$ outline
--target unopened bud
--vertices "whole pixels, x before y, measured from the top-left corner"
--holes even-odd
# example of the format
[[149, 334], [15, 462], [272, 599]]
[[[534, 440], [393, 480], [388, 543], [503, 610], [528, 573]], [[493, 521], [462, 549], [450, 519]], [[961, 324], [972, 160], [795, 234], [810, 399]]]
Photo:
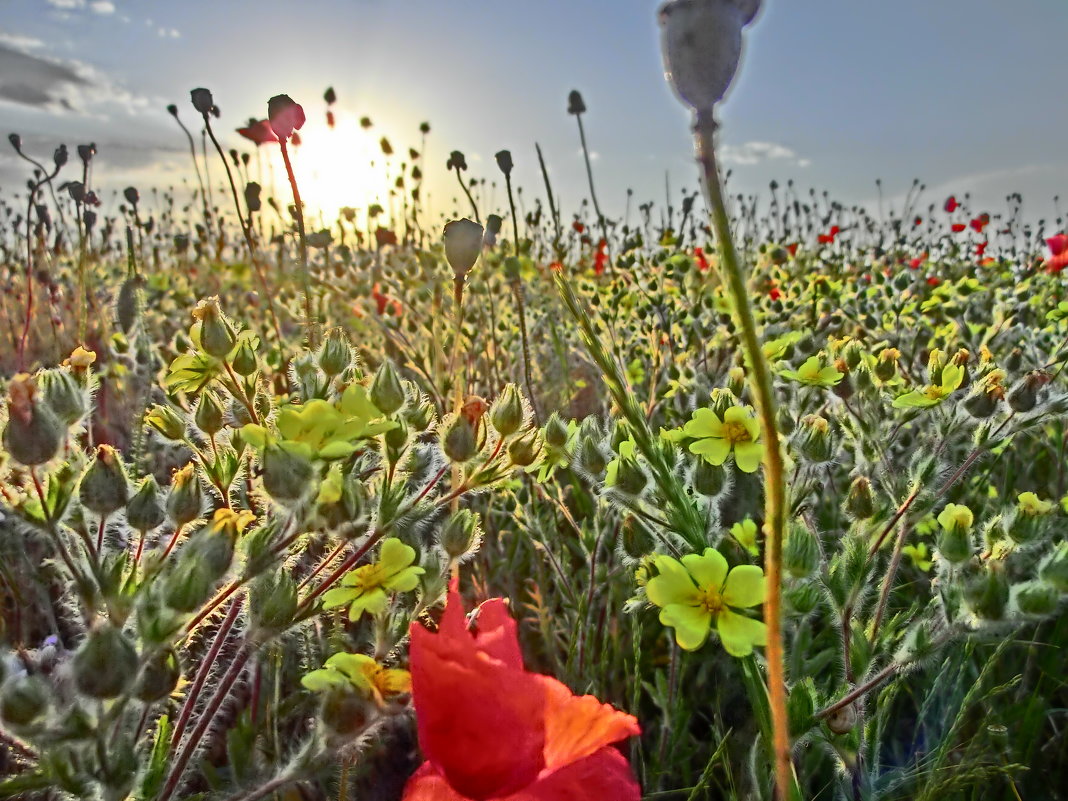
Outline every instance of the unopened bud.
[[525, 418], [525, 412], [522, 397], [516, 385], [509, 383], [497, 398], [490, 410], [490, 421], [494, 429], [502, 436], [507, 437], [518, 431], [523, 425]]
[[860, 520], [869, 519], [875, 515], [875, 500], [870, 481], [866, 476], [858, 476], [851, 484], [847, 495], [846, 510], [854, 519]]
[[978, 577], [969, 582], [965, 589], [965, 599], [972, 610], [979, 618], [987, 620], [1000, 620], [1004, 618], [1010, 595], [1010, 586], [1001, 563], [991, 561], [987, 563]]
[[185, 422], [170, 406], [154, 405], [145, 416], [145, 423], [155, 430], [165, 438], [174, 441], [182, 441], [185, 437]]
[[136, 492], [127, 504], [126, 515], [127, 522], [135, 531], [146, 532], [156, 528], [164, 522], [165, 516], [164, 510], [159, 498], [158, 487], [153, 476], [148, 476], [143, 481]]
[[[327, 376], [332, 378], [343, 373], [352, 364], [352, 350], [344, 331], [340, 328], [335, 328], [330, 330], [320, 350], [318, 359], [320, 367]], [[386, 411], [379, 406], [379, 410]]]
[[972, 556], [973, 546], [970, 532], [974, 521], [973, 513], [967, 506], [949, 503], [938, 516], [938, 521], [942, 528], [937, 541], [937, 546], [941, 555], [951, 563], [958, 564], [966, 561]]
[[70, 371], [60, 369], [44, 371], [39, 377], [45, 399], [49, 407], [65, 425], [70, 426], [80, 422], [88, 412], [90, 407], [87, 391]]
[[140, 279], [136, 277], [130, 277], [123, 282], [116, 300], [116, 319], [122, 331], [128, 334], [134, 327], [138, 318], [140, 307]]
[[8, 419], [2, 435], [3, 446], [16, 461], [28, 467], [44, 464], [54, 457], [63, 443], [67, 432], [63, 423], [42, 397], [32, 377], [26, 374], [18, 374], [11, 379], [9, 386]]
[[105, 625], [90, 632], [72, 659], [72, 670], [77, 688], [84, 694], [94, 698], [108, 699], [117, 697], [124, 691], [137, 673], [138, 665], [138, 656], [133, 644], [118, 628], [110, 624]]
[[463, 463], [468, 461], [478, 452], [474, 428], [463, 415], [458, 415], [447, 428], [442, 441], [442, 448], [448, 458], [455, 463]]
[[258, 628], [270, 632], [280, 632], [292, 623], [297, 609], [297, 586], [286, 570], [280, 570], [258, 577], [251, 587], [249, 608], [253, 622]]
[[469, 219], [465, 218], [447, 223], [443, 233], [446, 258], [457, 280], [461, 282], [474, 265], [481, 251], [485, 231], [481, 225]]
[[225, 358], [233, 348], [235, 341], [235, 335], [232, 327], [223, 314], [219, 306], [218, 296], [200, 300], [193, 312], [193, 316], [198, 320], [200, 346], [203, 351], [209, 355], [219, 359]]
[[568, 427], [555, 411], [550, 416], [545, 425], [543, 431], [544, 439], [547, 445], [554, 448], [565, 448], [569, 437]]
[[35, 675], [22, 675], [12, 679], [4, 685], [2, 694], [0, 694], [0, 718], [7, 724], [18, 727], [30, 726], [44, 714], [48, 707], [49, 699], [52, 695], [51, 689], [45, 680]]
[[526, 467], [534, 463], [540, 451], [537, 431], [531, 431], [527, 435], [514, 439], [508, 446], [508, 453], [511, 463], [518, 467]]
[[398, 411], [404, 405], [406, 398], [404, 389], [393, 365], [390, 360], [384, 360], [377, 371], [372, 382], [369, 393], [371, 402], [385, 415], [391, 415]]
[[82, 506], [105, 518], [126, 504], [128, 499], [128, 484], [126, 474], [120, 458], [114, 448], [108, 445], [99, 445], [96, 451], [95, 458], [83, 474], [79, 487], [79, 498]]
[[302, 498], [307, 490], [314, 474], [314, 467], [307, 457], [293, 448], [272, 444], [265, 448], [261, 457], [261, 465], [265, 490], [278, 502], [296, 501]]
[[783, 564], [787, 571], [796, 578], [803, 578], [812, 574], [817, 568], [820, 558], [820, 548], [813, 533], [805, 525], [792, 525], [783, 547]]
[[255, 351], [250, 341], [245, 337], [240, 342], [233, 359], [232, 366], [235, 372], [239, 375], [247, 377], [255, 373], [258, 368], [258, 359]]
[[1060, 596], [1056, 588], [1044, 581], [1032, 581], [1021, 585], [1015, 589], [1015, 603], [1020, 612], [1026, 615], [1040, 617], [1051, 615], [1056, 611], [1060, 601]]
[[582, 440], [577, 453], [577, 462], [585, 472], [594, 477], [599, 478], [602, 472], [606, 469], [607, 461], [598, 442], [594, 437], [587, 435]]
[[700, 458], [695, 465], [693, 477], [693, 489], [698, 493], [706, 497], [714, 497], [720, 494], [726, 485], [727, 471], [720, 465], [713, 465], [704, 458]]
[[877, 358], [874, 370], [875, 374], [880, 380], [885, 382], [893, 379], [897, 373], [898, 360], [901, 354], [899, 350], [895, 348], [884, 348], [879, 354]]
[[173, 474], [171, 486], [166, 501], [166, 513], [175, 524], [180, 527], [201, 516], [203, 505], [202, 491], [193, 464], [190, 463]]
[[137, 698], [143, 702], [150, 703], [161, 700], [169, 696], [175, 689], [181, 676], [181, 667], [177, 653], [171, 647], [160, 651], [145, 664], [137, 683], [136, 692]]
[[795, 440], [798, 444], [801, 455], [808, 460], [815, 463], [823, 463], [831, 460], [834, 454], [834, 447], [829, 421], [824, 417], [817, 415], [807, 415], [801, 419], [800, 431], [795, 435]]
[[450, 559], [454, 561], [459, 561], [474, 554], [480, 546], [482, 538], [479, 518], [477, 514], [467, 509], [460, 509], [450, 515], [443, 528], [439, 540], [443, 549]]
[[194, 421], [198, 428], [210, 437], [215, 435], [223, 428], [224, 412], [215, 394], [210, 390], [204, 390], [200, 396], [194, 416]]
[[648, 483], [648, 476], [634, 458], [620, 456], [618, 462], [613, 489], [625, 495], [632, 496], [640, 495]]

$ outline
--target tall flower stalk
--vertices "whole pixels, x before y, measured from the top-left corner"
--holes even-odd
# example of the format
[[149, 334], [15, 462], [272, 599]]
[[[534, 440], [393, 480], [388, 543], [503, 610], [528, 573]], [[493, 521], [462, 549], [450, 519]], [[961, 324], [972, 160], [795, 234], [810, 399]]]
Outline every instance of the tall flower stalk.
[[785, 468], [778, 431], [772, 376], [760, 342], [743, 271], [734, 242], [715, 154], [715, 109], [733, 80], [742, 50], [742, 29], [752, 21], [759, 9], [760, 0], [672, 0], [660, 8], [663, 50], [669, 79], [679, 98], [694, 110], [695, 149], [720, 256], [718, 268], [732, 306], [732, 315], [749, 369], [748, 374], [765, 443], [763, 458], [765, 473], [766, 592], [763, 615], [767, 628], [768, 689], [772, 726], [777, 798], [787, 801], [795, 784], [791, 767], [782, 628], [782, 550], [786, 515]]

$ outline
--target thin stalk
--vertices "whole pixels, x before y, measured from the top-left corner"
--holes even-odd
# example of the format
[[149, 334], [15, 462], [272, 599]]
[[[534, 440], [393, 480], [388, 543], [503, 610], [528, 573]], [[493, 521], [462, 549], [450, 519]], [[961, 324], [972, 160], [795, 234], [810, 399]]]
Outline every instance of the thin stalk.
[[521, 282], [518, 273], [518, 260], [520, 251], [518, 223], [510, 175], [510, 171], [505, 173], [507, 193], [511, 212], [514, 240], [514, 254], [517, 261], [515, 277], [511, 281], [519, 318], [521, 340], [523, 355], [524, 378], [534, 417], [535, 424], [540, 426], [540, 417], [534, 393], [532, 382], [530, 354], [525, 314], [525, 306]]
[[317, 334], [316, 325], [313, 315], [313, 305], [307, 244], [302, 202], [296, 178], [292, 167], [286, 140], [279, 140], [280, 148], [294, 200], [295, 216], [298, 231], [299, 243], [299, 250], [302, 272], [303, 287], [305, 295], [305, 312], [308, 343], [309, 350], [317, 347]]
[[535, 145], [541, 172], [546, 188], [550, 210], [553, 219], [554, 227], [554, 250], [558, 246], [561, 235], [561, 227], [559, 214], [555, 202], [549, 176], [540, 146], [536, 143]]
[[720, 272], [732, 301], [735, 323], [739, 331], [750, 371], [750, 382], [764, 439], [763, 460], [765, 471], [765, 516], [767, 593], [764, 605], [764, 618], [767, 628], [766, 656], [772, 725], [777, 797], [782, 801], [787, 801], [793, 782], [786, 700], [781, 598], [782, 586], [782, 547], [786, 516], [785, 469], [776, 422], [775, 400], [771, 373], [763, 353], [748, 295], [745, 278], [733, 241], [714, 149], [714, 136], [717, 125], [711, 115], [698, 113], [695, 120], [696, 154], [701, 169], [720, 253]]
[[606, 220], [599, 206], [595, 191], [591, 164], [581, 114], [576, 114], [585, 164], [586, 171], [590, 190], [591, 199], [598, 218], [598, 222], [601, 233], [605, 243], [606, 251], [610, 254], [610, 249], [607, 229]]
[[456, 166], [455, 169], [458, 181], [463, 191], [470, 203], [475, 217], [475, 221], [481, 225], [481, 221], [477, 205], [475, 201], [463, 179], [460, 166]]

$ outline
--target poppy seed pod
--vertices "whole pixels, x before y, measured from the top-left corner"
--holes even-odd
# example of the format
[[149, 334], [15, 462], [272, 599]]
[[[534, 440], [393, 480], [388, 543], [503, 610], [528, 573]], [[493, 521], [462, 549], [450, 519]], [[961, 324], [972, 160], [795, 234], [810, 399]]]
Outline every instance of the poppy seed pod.
[[447, 170], [455, 169], [463, 171], [468, 169], [468, 168], [464, 154], [460, 151], [454, 149], [451, 153], [446, 165]]
[[268, 118], [272, 129], [279, 138], [284, 140], [289, 138], [304, 125], [305, 119], [303, 108], [288, 96], [283, 94], [272, 97], [268, 103]]
[[125, 188], [123, 193], [126, 200], [132, 205], [136, 207], [139, 203], [140, 198], [138, 189], [132, 186]]
[[83, 164], [88, 165], [97, 151], [95, 143], [77, 145], [77, 150], [79, 157]]
[[8, 139], [13, 148], [16, 152], [21, 153], [22, 141], [20, 135], [12, 133], [8, 135]]
[[567, 113], [573, 115], [578, 115], [586, 112], [587, 109], [582, 96], [578, 90], [573, 90], [569, 93], [568, 100], [568, 104]]
[[[204, 88], [197, 88], [190, 91], [192, 104], [197, 111], [206, 117], [211, 114], [214, 103], [213, 97], [211, 92]], [[176, 117], [176, 112], [172, 112]]]
[[512, 156], [509, 150], [502, 150], [495, 154], [496, 161], [499, 168], [506, 176], [510, 175], [514, 166]]
[[244, 193], [247, 208], [250, 213], [261, 211], [262, 206], [261, 197], [261, 187], [259, 183], [255, 182], [250, 182], [245, 186]]
[[742, 49], [742, 29], [752, 21], [759, 9], [760, 0], [671, 0], [660, 7], [659, 18], [662, 31], [662, 47], [667, 77], [678, 97], [701, 114], [710, 114], [729, 88], [737, 69]]
[[469, 219], [465, 218], [447, 223], [443, 230], [446, 258], [452, 268], [457, 279], [462, 280], [474, 265], [481, 251], [484, 234], [483, 226]]
[[61, 144], [54, 152], [54, 163], [57, 169], [60, 168], [66, 164], [68, 160], [68, 151], [65, 144]]

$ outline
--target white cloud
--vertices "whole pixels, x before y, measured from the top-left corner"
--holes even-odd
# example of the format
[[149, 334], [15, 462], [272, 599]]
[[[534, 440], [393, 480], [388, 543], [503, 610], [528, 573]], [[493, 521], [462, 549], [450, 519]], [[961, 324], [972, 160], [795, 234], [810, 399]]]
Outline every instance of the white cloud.
[[99, 15], [112, 15], [116, 10], [116, 6], [109, 0], [94, 0], [89, 3], [89, 7], [92, 12]]
[[[84, 114], [90, 113], [97, 114], [105, 113], [107, 106], [119, 106], [131, 114], [148, 106], [147, 100], [133, 94], [112, 80], [109, 76], [88, 64], [74, 60], [63, 60], [30, 51], [41, 44], [25, 38], [7, 37], [0, 44], [0, 102], [55, 112], [71, 111]], [[62, 3], [70, 0], [55, 0]]]
[[66, 11], [78, 10], [84, 8], [86, 4], [86, 0], [46, 0], [47, 4], [59, 10]]
[[[751, 141], [740, 145], [725, 145], [720, 148], [720, 158], [725, 163], [749, 166], [772, 160], [791, 160], [796, 159], [797, 155], [793, 150], [781, 144], [771, 142]], [[799, 166], [807, 166], [799, 161]]]
[[157, 35], [161, 38], [170, 38], [175, 39], [180, 38], [181, 34], [177, 29], [161, 27], [157, 29]]
[[7, 45], [16, 50], [23, 51], [40, 48], [44, 46], [44, 41], [31, 37], [15, 34], [10, 34], [0, 31], [0, 45]]

